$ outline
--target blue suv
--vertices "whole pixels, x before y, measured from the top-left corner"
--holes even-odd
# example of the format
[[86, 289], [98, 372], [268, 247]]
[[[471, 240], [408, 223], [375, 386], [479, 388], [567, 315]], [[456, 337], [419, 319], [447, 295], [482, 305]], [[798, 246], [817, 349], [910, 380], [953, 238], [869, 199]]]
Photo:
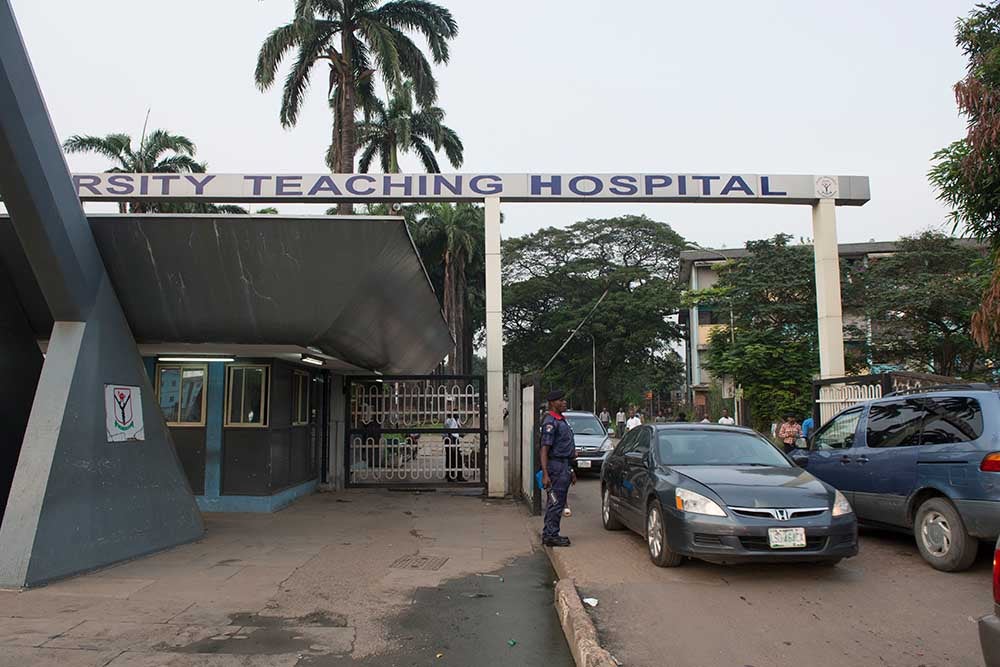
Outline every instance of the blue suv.
[[957, 571], [969, 568], [976, 559], [979, 539], [996, 539], [1000, 532], [1000, 393], [982, 384], [960, 389], [952, 387], [897, 393], [853, 406], [834, 417], [791, 454], [794, 461], [814, 475], [840, 490], [851, 503], [861, 524], [912, 530], [923, 558], [938, 570]]

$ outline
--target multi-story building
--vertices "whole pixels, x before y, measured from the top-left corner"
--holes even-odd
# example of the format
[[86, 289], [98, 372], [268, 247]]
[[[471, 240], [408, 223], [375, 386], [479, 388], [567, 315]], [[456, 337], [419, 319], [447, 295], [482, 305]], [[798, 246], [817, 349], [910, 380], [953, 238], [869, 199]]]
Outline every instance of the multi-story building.
[[[724, 378], [713, 378], [709, 370], [704, 367], [704, 356], [712, 331], [730, 324], [731, 312], [723, 305], [703, 305], [681, 310], [679, 320], [685, 331], [687, 395], [699, 419], [706, 409], [712, 385], [717, 380], [725, 396], [731, 397], [734, 391]], [[682, 251], [680, 255], [680, 279], [685, 288], [692, 291], [712, 287], [718, 280], [718, 268], [723, 262], [748, 256], [746, 248], [732, 249], [702, 249]], [[839, 244], [840, 257], [850, 263], [866, 264], [871, 261], [895, 253], [898, 247], [895, 241], [874, 242]], [[865, 340], [873, 335], [872, 328], [863, 313], [845, 306], [843, 316], [845, 328], [856, 333], [846, 334], [845, 349], [849, 354], [852, 347], [864, 347]], [[873, 370], [895, 370], [894, 366], [889, 364]], [[959, 243], [975, 245], [973, 240], [959, 240]]]

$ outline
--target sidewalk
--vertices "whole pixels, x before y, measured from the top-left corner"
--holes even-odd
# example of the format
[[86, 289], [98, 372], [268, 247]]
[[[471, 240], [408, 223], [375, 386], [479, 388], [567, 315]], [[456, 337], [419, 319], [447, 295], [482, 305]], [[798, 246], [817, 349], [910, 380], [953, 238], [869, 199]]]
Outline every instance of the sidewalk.
[[171, 665], [176, 666], [394, 664], [404, 655], [420, 664], [572, 664], [552, 606], [552, 572], [526, 526], [524, 509], [512, 502], [446, 493], [397, 493], [365, 490], [313, 495], [274, 515], [206, 514], [207, 537], [196, 543], [27, 592], [0, 591], [0, 667], [34, 665]]

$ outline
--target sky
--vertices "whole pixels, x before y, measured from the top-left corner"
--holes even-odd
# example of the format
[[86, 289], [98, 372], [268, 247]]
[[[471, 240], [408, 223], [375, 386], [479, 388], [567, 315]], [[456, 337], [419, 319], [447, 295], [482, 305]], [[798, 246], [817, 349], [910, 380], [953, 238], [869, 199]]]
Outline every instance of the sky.
[[[462, 172], [729, 173], [849, 174], [870, 176], [872, 200], [862, 208], [838, 208], [839, 241], [890, 240], [926, 229], [952, 229], [926, 178], [933, 152], [964, 135], [964, 122], [957, 114], [951, 86], [964, 75], [965, 60], [954, 42], [954, 21], [972, 10], [974, 0], [842, 0], [836, 3], [783, 0], [678, 2], [674, 0], [437, 0], [452, 11], [459, 25], [449, 64], [436, 67], [440, 105], [466, 146]], [[148, 109], [150, 126], [189, 136], [212, 173], [316, 173], [326, 171], [323, 158], [330, 139], [330, 114], [325, 99], [325, 72], [320, 68], [296, 128], [284, 130], [278, 120], [280, 90], [259, 91], [252, 81], [257, 52], [269, 31], [291, 19], [293, 0], [174, 0], [154, 3], [134, 0], [11, 0], [58, 136], [128, 132], [138, 139]], [[504, 204], [504, 238], [590, 218], [642, 213], [668, 224], [685, 237], [706, 247], [734, 247], [784, 231], [796, 238], [811, 236], [809, 208], [763, 204]], [[111, 165], [97, 156], [72, 155], [67, 158], [72, 172], [102, 171]], [[324, 207], [286, 204], [282, 213], [321, 212]], [[403, 158], [402, 171], [421, 171], [415, 158]]]

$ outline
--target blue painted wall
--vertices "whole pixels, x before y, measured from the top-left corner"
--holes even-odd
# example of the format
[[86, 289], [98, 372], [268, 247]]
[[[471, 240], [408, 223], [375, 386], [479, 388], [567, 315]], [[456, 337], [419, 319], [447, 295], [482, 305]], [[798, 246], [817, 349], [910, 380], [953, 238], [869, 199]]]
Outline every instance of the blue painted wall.
[[[204, 495], [194, 496], [202, 512], [272, 512], [282, 509], [298, 498], [315, 492], [319, 480], [311, 480], [283, 490], [273, 495], [222, 495], [221, 490], [223, 451], [225, 396], [225, 362], [213, 362], [208, 364], [208, 377], [206, 403]], [[155, 357], [144, 357], [143, 362], [155, 389], [155, 370], [157, 361]]]

